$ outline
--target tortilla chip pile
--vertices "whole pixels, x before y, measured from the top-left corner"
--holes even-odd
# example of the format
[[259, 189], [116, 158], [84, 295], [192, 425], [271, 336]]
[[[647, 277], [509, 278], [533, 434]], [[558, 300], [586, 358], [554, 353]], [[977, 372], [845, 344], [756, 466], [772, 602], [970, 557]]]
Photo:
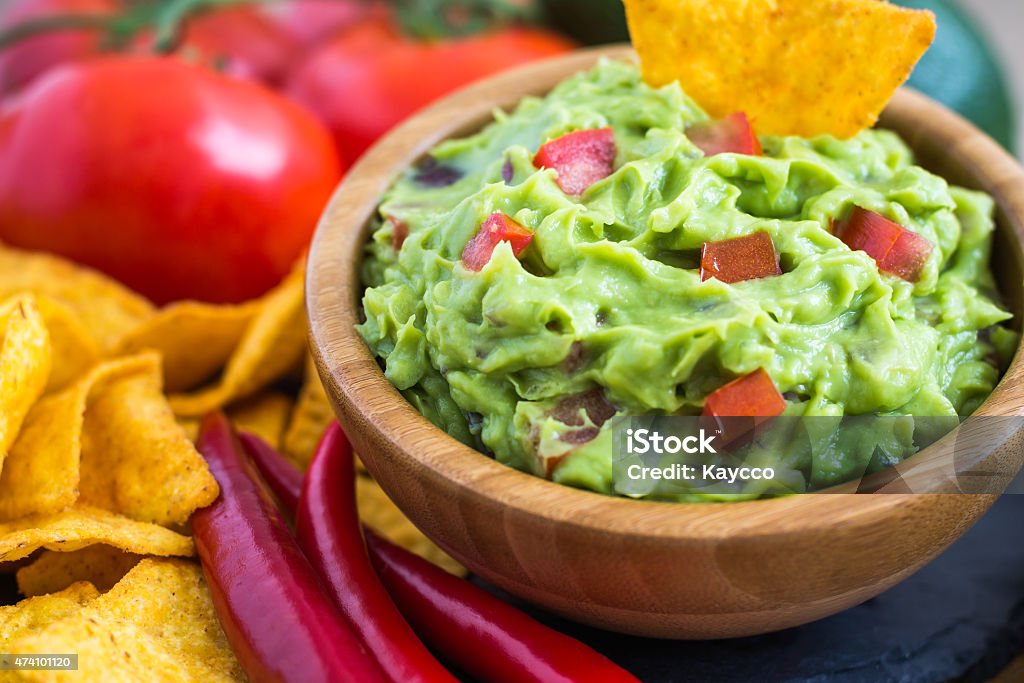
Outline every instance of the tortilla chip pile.
[[75, 582], [61, 591], [30, 598], [14, 606], [0, 607], [0, 651], [23, 654], [78, 653], [78, 672], [30, 671], [6, 672], [21, 677], [10, 680], [47, 681], [53, 680], [118, 681], [245, 681], [244, 675], [220, 626], [200, 567], [191, 561], [148, 558], [140, 561], [104, 594], [88, 581]]
[[645, 80], [658, 87], [675, 81], [713, 117], [720, 118], [735, 112], [746, 112], [761, 134], [812, 136], [828, 133], [845, 139], [876, 123], [878, 116], [935, 38], [936, 24], [932, 12], [904, 8], [878, 0], [625, 0], [632, 42], [640, 57]]
[[[186, 526], [193, 512], [215, 501], [219, 488], [193, 443], [200, 418], [211, 410], [224, 409], [239, 428], [257, 434], [304, 469], [333, 414], [307, 350], [302, 264], [277, 287], [259, 299], [236, 306], [181, 302], [159, 309], [104, 276], [54, 257], [0, 246], [0, 573], [16, 572], [18, 591], [28, 599], [0, 610], [0, 653], [80, 653], [79, 672], [0, 672], [0, 680], [244, 680], [212, 609], [199, 565], [192, 559], [195, 550]], [[358, 494], [364, 520], [395, 541], [455, 572], [465, 571], [417, 531], [365, 472], [360, 472]]]

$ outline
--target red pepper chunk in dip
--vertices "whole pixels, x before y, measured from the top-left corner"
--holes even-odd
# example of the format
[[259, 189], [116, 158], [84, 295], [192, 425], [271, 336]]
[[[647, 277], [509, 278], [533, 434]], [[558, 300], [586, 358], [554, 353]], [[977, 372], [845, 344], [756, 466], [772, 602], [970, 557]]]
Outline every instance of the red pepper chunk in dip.
[[847, 218], [834, 224], [833, 233], [851, 249], [863, 251], [873, 258], [881, 271], [894, 275], [910, 282], [917, 282], [935, 246], [929, 240], [905, 228], [877, 213], [855, 206]]
[[759, 156], [763, 155], [762, 147], [746, 114], [738, 111], [720, 120], [695, 124], [686, 129], [686, 135], [692, 143], [703, 151], [707, 157], [725, 153], [732, 153]]
[[716, 418], [731, 417], [750, 417], [769, 418], [779, 416], [786, 408], [786, 401], [779, 392], [771, 378], [762, 367], [757, 370], [730, 382], [709, 395], [705, 401], [703, 416]]
[[582, 130], [561, 136], [542, 145], [534, 158], [534, 166], [543, 169], [549, 168], [556, 170], [559, 187], [568, 195], [579, 196], [595, 183], [613, 174], [617, 149], [613, 131], [610, 127], [598, 129]]
[[490, 260], [496, 246], [502, 242], [508, 242], [511, 246], [514, 256], [519, 257], [532, 241], [533, 233], [529, 230], [508, 216], [500, 212], [495, 212], [488, 217], [481, 226], [479, 232], [467, 243], [462, 255], [462, 263], [468, 269], [478, 273]]
[[702, 250], [700, 274], [701, 282], [713, 278], [727, 284], [779, 275], [782, 273], [772, 238], [767, 232], [761, 231], [749, 235], [717, 242], [704, 243]]

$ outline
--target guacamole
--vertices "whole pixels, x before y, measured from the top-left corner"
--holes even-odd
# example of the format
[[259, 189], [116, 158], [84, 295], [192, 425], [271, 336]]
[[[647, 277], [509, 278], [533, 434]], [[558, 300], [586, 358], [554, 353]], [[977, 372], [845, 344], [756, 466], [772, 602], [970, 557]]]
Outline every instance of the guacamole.
[[[686, 134], [709, 117], [677, 87], [648, 88], [633, 65], [605, 60], [592, 70], [566, 80], [544, 98], [526, 98], [513, 113], [497, 112], [493, 123], [472, 137], [444, 142], [386, 193], [364, 266], [363, 339], [381, 360], [387, 377], [426, 417], [451, 435], [504, 463], [570, 485], [611, 493], [611, 418], [619, 415], [700, 415], [708, 396], [731, 381], [764, 369], [784, 399], [786, 416], [898, 415], [953, 416], [972, 413], [993, 389], [1016, 342], [988, 266], [994, 207], [989, 196], [957, 187], [915, 165], [909, 148], [891, 131], [868, 130], [851, 139], [760, 137], [763, 156], [729, 153], [705, 155]], [[857, 207], [884, 216], [934, 245], [912, 281], [887, 273], [864, 251], [852, 249], [834, 234], [834, 225]], [[610, 128], [615, 137], [614, 171], [576, 196], [562, 190], [555, 170], [533, 165], [540, 146], [569, 132]], [[728, 283], [700, 277], [702, 246], [763, 232], [772, 238], [781, 274]], [[532, 233], [532, 241], [522, 250], [500, 241], [477, 270], [462, 262], [467, 246], [497, 211]]]

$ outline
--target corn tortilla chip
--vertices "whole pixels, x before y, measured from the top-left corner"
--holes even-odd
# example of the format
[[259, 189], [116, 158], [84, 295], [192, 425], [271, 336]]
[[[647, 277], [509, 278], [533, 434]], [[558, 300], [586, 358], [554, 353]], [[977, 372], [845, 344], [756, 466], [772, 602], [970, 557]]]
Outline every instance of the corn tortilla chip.
[[194, 443], [198, 440], [198, 435], [201, 422], [201, 418], [189, 418], [177, 417], [177, 421], [189, 440]]
[[33, 297], [21, 296], [0, 305], [0, 385], [0, 474], [7, 455], [32, 407], [43, 392], [49, 376], [51, 365], [51, 352], [49, 335]]
[[307, 328], [304, 307], [304, 264], [300, 263], [290, 275], [263, 299], [262, 307], [251, 322], [217, 383], [196, 393], [170, 396], [171, 404], [176, 414], [185, 417], [197, 417], [252, 395], [297, 367], [307, 346]]
[[32, 409], [0, 475], [0, 520], [17, 518], [34, 514], [54, 513], [73, 505], [78, 495], [81, 431], [88, 385], [80, 383], [59, 394], [43, 399]]
[[51, 297], [67, 306], [100, 343], [101, 347], [106, 348], [153, 313], [153, 307], [148, 301], [111, 279], [92, 270], [45, 253], [19, 250], [0, 245], [0, 299], [26, 291]]
[[79, 652], [79, 672], [22, 672], [23, 679], [34, 681], [173, 682], [190, 681], [201, 682], [244, 681], [245, 677], [230, 647], [218, 619], [200, 567], [194, 563], [177, 560], [144, 559], [108, 592], [99, 596], [77, 611], [35, 633], [16, 638], [9, 647], [13, 651], [29, 654], [60, 652]]
[[81, 456], [80, 501], [118, 513], [136, 520], [164, 525], [184, 524], [196, 509], [210, 504], [216, 499], [219, 489], [204, 460], [178, 424], [162, 393], [159, 355], [149, 353], [120, 361], [129, 370], [95, 385], [91, 390], [84, 421]]
[[[18, 652], [10, 647], [12, 643], [20, 638], [38, 632], [53, 623], [73, 614], [100, 595], [97, 589], [89, 582], [79, 582], [70, 585], [56, 593], [31, 597], [11, 606], [0, 606], [0, 652], [6, 653]], [[17, 680], [13, 672], [0, 670], [0, 681]]]
[[632, 41], [639, 55], [645, 80], [658, 87], [678, 80], [686, 92], [713, 117], [720, 118], [734, 112], [746, 112], [761, 134], [813, 136], [828, 133], [845, 139], [874, 124], [882, 110], [932, 42], [936, 28], [934, 15], [928, 11], [907, 9], [876, 0], [835, 0], [816, 2], [805, 0], [625, 0]]
[[281, 448], [283, 435], [293, 409], [293, 403], [290, 397], [278, 392], [264, 392], [233, 406], [227, 413], [237, 430], [250, 432], [258, 436], [270, 445], [276, 450]]
[[84, 501], [145, 521], [168, 524], [185, 522], [195, 509], [208, 504], [217, 497], [217, 484], [182, 429], [178, 426], [160, 390], [159, 358], [154, 354], [147, 354], [103, 363], [65, 391], [41, 399], [30, 412], [0, 476], [0, 520], [54, 513], [73, 505], [81, 493]]
[[0, 520], [18, 518], [30, 515], [55, 513], [74, 505], [79, 493], [82, 436], [88, 399], [94, 389], [138, 370], [137, 359], [113, 360], [98, 366], [66, 390], [44, 398], [35, 405], [27, 417], [0, 476]]
[[320, 379], [312, 357], [307, 355], [304, 383], [299, 396], [284, 438], [283, 448], [285, 455], [303, 470], [307, 468], [317, 445], [324, 432], [335, 416], [328, 398]]
[[28, 597], [58, 592], [78, 582], [87, 581], [102, 593], [108, 591], [133, 567], [143, 558], [139, 555], [125, 552], [105, 544], [96, 544], [71, 552], [44, 551], [32, 562], [17, 571], [16, 578], [19, 592]]
[[439, 548], [415, 527], [372, 478], [362, 475], [357, 477], [357, 501], [360, 517], [363, 522], [391, 541], [436, 564], [452, 574], [465, 576], [467, 572], [465, 568]]
[[67, 387], [85, 374], [100, 361], [102, 353], [98, 343], [82, 322], [68, 307], [56, 300], [43, 295], [36, 296], [38, 306], [49, 334], [53, 361], [45, 393], [54, 393]]
[[0, 562], [11, 562], [28, 556], [41, 548], [62, 552], [72, 552], [97, 543], [104, 543], [128, 552], [145, 555], [170, 556], [191, 556], [194, 552], [192, 539], [160, 526], [134, 521], [101, 509], [85, 506], [78, 506], [56, 514], [27, 517], [10, 522], [0, 522]]
[[240, 305], [214, 305], [196, 302], [182, 302], [168, 306], [133, 329], [115, 344], [115, 355], [128, 355], [147, 350], [159, 351], [164, 361], [164, 381], [167, 392], [180, 392], [190, 390], [214, 377], [224, 366], [239, 343], [246, 329], [261, 305], [259, 300]]

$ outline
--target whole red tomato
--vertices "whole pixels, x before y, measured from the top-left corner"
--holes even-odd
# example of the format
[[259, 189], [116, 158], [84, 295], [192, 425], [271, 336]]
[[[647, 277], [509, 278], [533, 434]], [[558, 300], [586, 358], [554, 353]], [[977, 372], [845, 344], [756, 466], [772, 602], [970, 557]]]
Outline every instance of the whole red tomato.
[[325, 43], [297, 66], [286, 87], [289, 96], [319, 115], [330, 129], [342, 154], [349, 159], [354, 159], [392, 127], [428, 103], [473, 81], [513, 66], [565, 52], [576, 46], [568, 39], [544, 30], [514, 28], [463, 38], [426, 42], [403, 36], [389, 21], [375, 18], [361, 23]]
[[[95, 54], [100, 50], [101, 33], [90, 28], [58, 31], [22, 40], [0, 52], [0, 93], [8, 93], [21, 87], [53, 66]], [[25, 21], [70, 14], [103, 16], [113, 14], [117, 9], [114, 0], [0, 0], [0, 30], [8, 29]]]
[[47, 250], [105, 271], [158, 303], [190, 298], [214, 302], [235, 302], [259, 295], [281, 279], [304, 249], [342, 170], [328, 132], [308, 112], [259, 85], [223, 76], [170, 57], [104, 57], [54, 69], [25, 91], [0, 117], [0, 239], [21, 247]]
[[372, 0], [287, 0], [256, 5], [255, 11], [273, 25], [297, 47], [308, 47], [316, 44], [358, 21], [374, 10], [376, 3]]
[[261, 14], [255, 6], [244, 6], [205, 12], [190, 20], [186, 26], [181, 54], [190, 57], [194, 51], [202, 62], [211, 63], [224, 72], [274, 85], [281, 83], [299, 52], [300, 47], [276, 25]]

